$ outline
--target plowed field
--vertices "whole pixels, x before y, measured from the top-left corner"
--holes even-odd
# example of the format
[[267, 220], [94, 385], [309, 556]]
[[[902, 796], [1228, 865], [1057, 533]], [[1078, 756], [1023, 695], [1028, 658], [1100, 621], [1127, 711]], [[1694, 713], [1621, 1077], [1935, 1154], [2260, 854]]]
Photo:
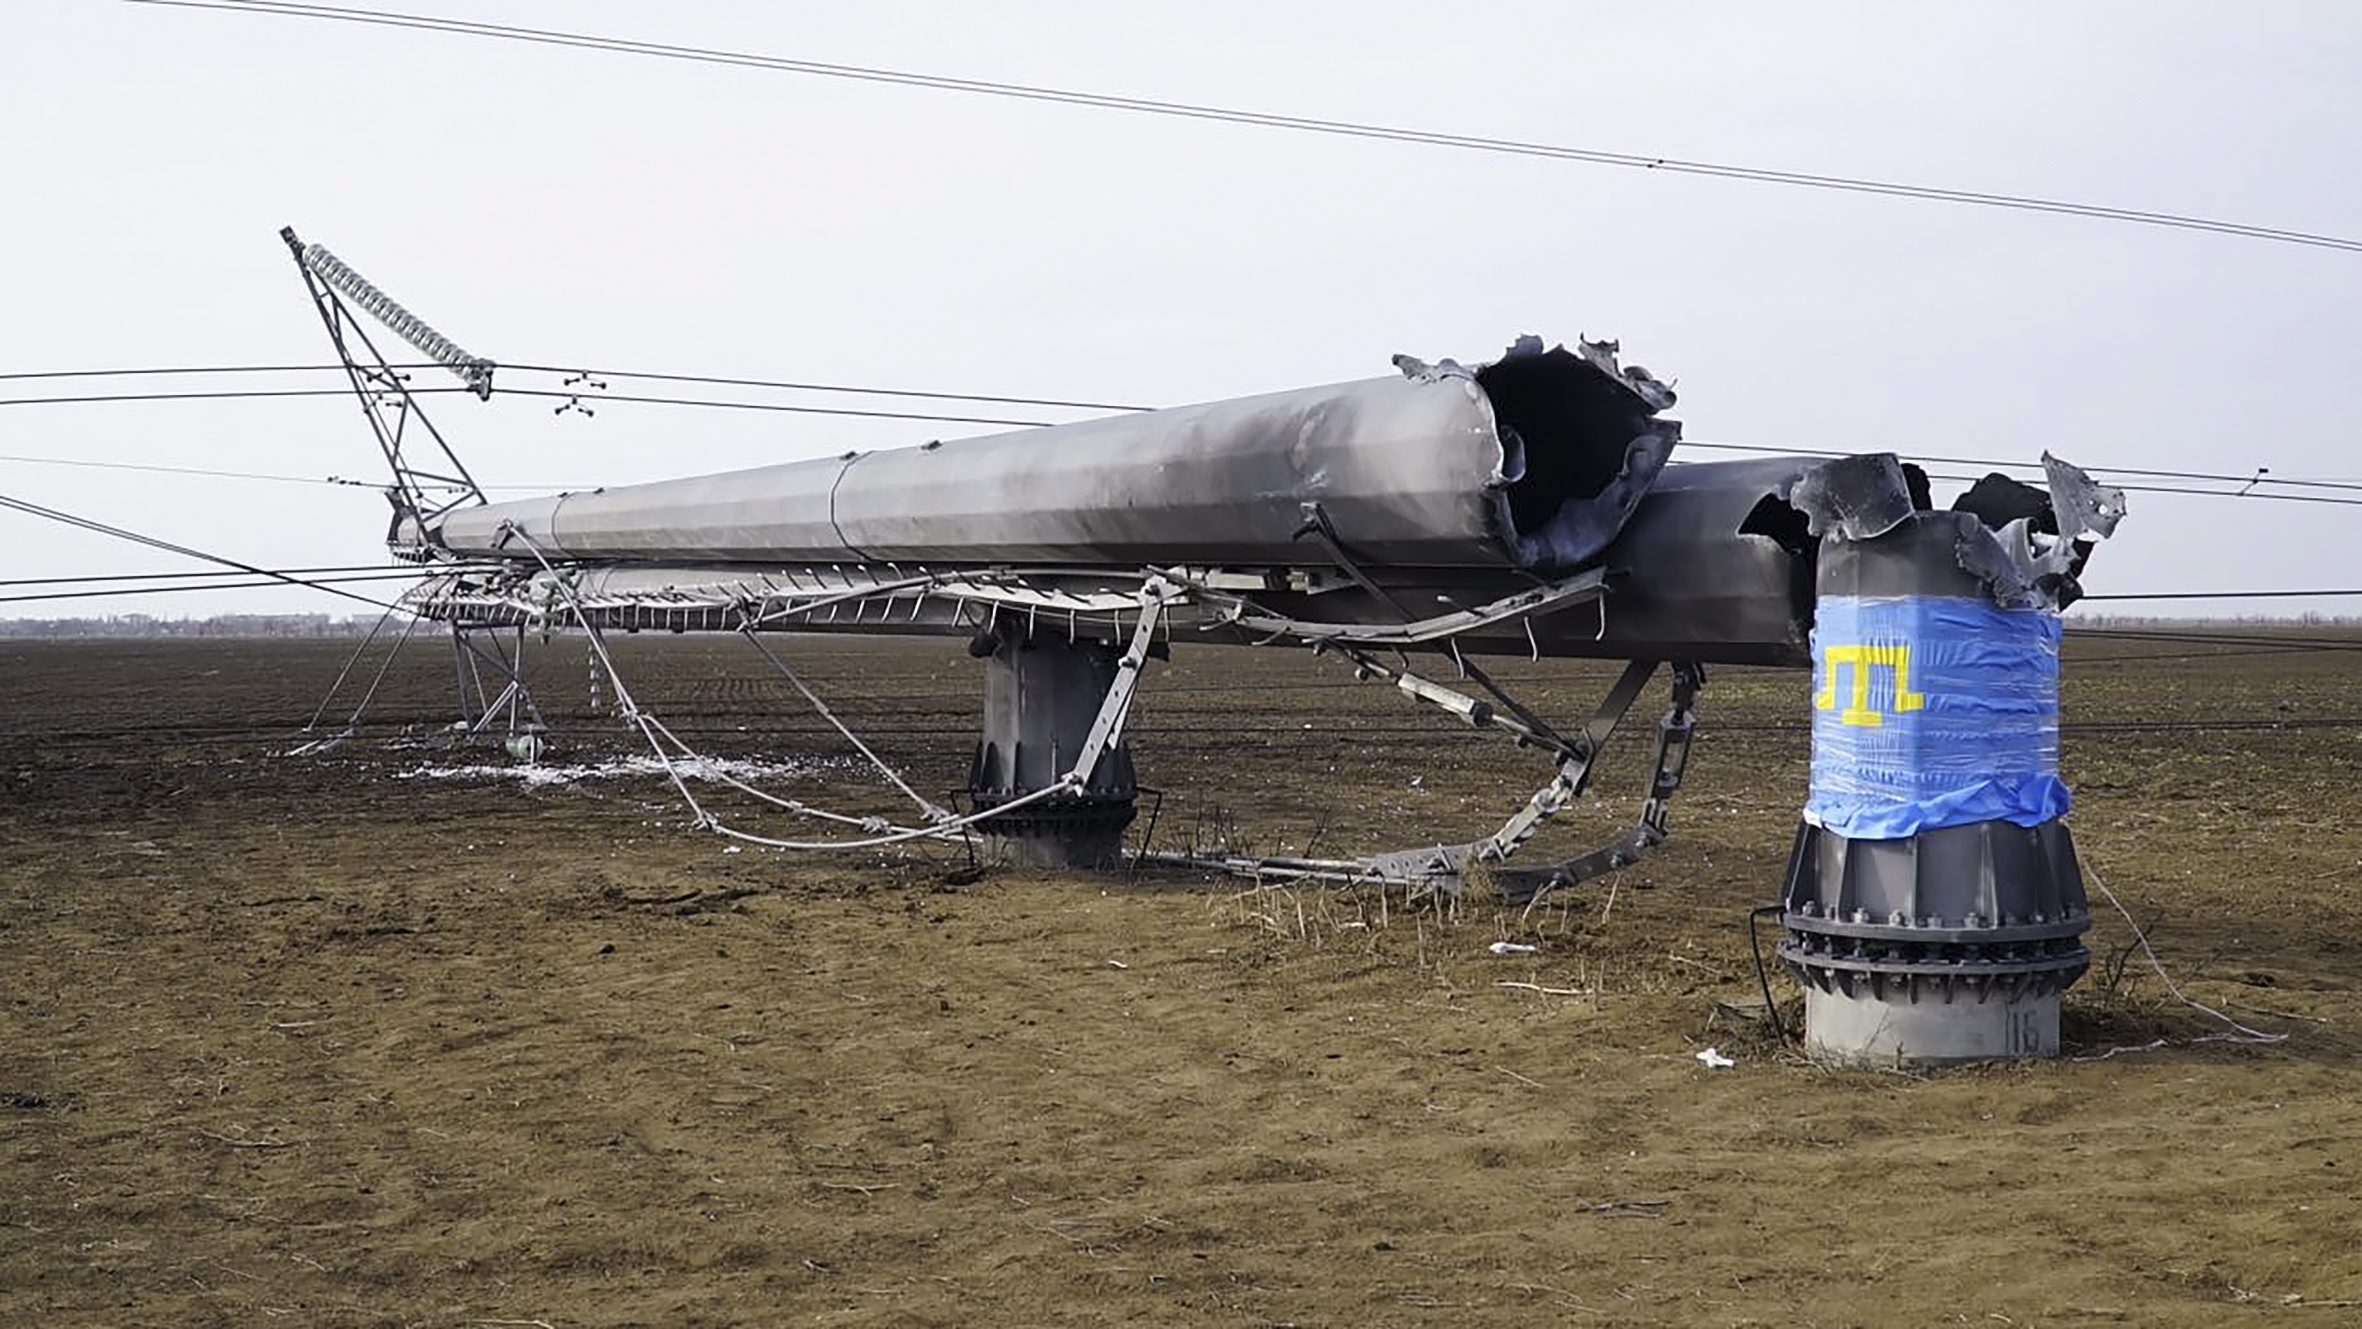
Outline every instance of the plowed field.
[[[732, 846], [697, 830], [609, 711], [591, 709], [580, 643], [538, 655], [534, 675], [571, 778], [518, 779], [500, 754], [446, 746], [451, 654], [414, 646], [388, 674], [364, 736], [318, 756], [285, 756], [350, 645], [259, 641], [0, 643], [0, 1323], [29, 1326], [1014, 1324], [1415, 1325], [2362, 1324], [2362, 657], [2343, 651], [2078, 638], [2070, 649], [2065, 756], [2079, 843], [2190, 998], [2282, 1041], [2251, 1043], [2171, 995], [2102, 901], [2091, 975], [2069, 996], [2067, 1059], [1931, 1075], [1820, 1071], [1765, 1033], [1744, 910], [1773, 898], [1804, 784], [1806, 682], [1796, 673], [1718, 671], [1670, 845], [1643, 865], [1519, 911], [1201, 877], [972, 872], [958, 846], [820, 857]], [[1544, 765], [1297, 653], [1183, 651], [1151, 672], [1134, 738], [1143, 781], [1163, 791], [1156, 846], [1343, 853], [1468, 837], [1494, 825], [1545, 778]], [[631, 639], [621, 660], [646, 708], [787, 795], [864, 812], [896, 807], [860, 759], [740, 642]], [[963, 783], [980, 681], [958, 644], [785, 640], [787, 657], [922, 793]], [[1537, 848], [1578, 851], [1633, 815], [1654, 692], [1592, 801]], [[1546, 714], [1579, 720], [1610, 670], [1506, 663]], [[730, 815], [777, 834], [829, 834], [825, 824], [771, 820], [701, 784]]]

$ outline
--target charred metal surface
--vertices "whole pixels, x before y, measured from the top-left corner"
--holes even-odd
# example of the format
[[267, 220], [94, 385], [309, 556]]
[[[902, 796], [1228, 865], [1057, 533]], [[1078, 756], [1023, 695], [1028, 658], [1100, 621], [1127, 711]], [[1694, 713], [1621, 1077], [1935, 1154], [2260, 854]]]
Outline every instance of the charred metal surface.
[[2083, 472], [2045, 453], [2046, 488], [2038, 488], [1997, 472], [1982, 477], [1953, 503], [1953, 510], [1975, 516], [1992, 535], [1990, 544], [1964, 536], [1959, 554], [1962, 565], [1995, 587], [1995, 598], [2003, 603], [2049, 603], [2063, 609], [2081, 596], [2079, 577], [2095, 545], [2090, 537], [2110, 534], [2124, 511], [2122, 490], [2099, 485]]
[[[1524, 337], [1502, 359], [1477, 371], [1474, 378], [1493, 404], [1510, 475], [1509, 512], [1520, 564], [1540, 569], [1569, 569], [1590, 560], [1613, 540], [1664, 467], [1678, 439], [1678, 424], [1653, 418], [1674, 404], [1674, 393], [1638, 366], [1618, 371], [1613, 343], [1581, 343], [1580, 357], [1562, 347], [1544, 351], [1538, 338]], [[1571, 361], [1592, 367], [1589, 375], [1568, 372]]]
[[2034, 524], [2034, 528], [2052, 534], [2059, 532], [2051, 498], [2046, 491], [1999, 472], [1991, 472], [1979, 479], [1955, 499], [1951, 511], [1970, 513], [1990, 529], [1999, 530], [2014, 521], [2025, 520]]

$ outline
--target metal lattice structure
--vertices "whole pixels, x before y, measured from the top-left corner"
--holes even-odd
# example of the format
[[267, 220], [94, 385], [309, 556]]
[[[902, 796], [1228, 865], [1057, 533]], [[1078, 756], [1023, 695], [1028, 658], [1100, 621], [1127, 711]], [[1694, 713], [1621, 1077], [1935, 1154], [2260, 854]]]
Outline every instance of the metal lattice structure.
[[[395, 514], [386, 542], [397, 556], [425, 562], [428, 557], [419, 546], [420, 536], [461, 507], [486, 503], [484, 492], [415, 399], [406, 373], [386, 358], [351, 306], [356, 305], [415, 349], [459, 376], [479, 398], [490, 398], [494, 363], [467, 354], [319, 245], [303, 243], [291, 227], [281, 231], [366, 418], [393, 480], [388, 492]], [[431, 455], [420, 465], [421, 446], [431, 446]]]

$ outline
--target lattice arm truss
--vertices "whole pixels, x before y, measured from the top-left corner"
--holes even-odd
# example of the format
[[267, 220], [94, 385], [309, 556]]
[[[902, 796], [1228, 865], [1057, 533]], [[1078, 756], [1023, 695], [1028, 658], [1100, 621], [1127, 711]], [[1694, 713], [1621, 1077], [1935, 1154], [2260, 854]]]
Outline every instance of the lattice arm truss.
[[[288, 246], [393, 477], [387, 494], [396, 511], [387, 539], [398, 555], [422, 562], [433, 556], [423, 535], [450, 510], [487, 501], [482, 490], [417, 402], [404, 375], [384, 356], [352, 309], [357, 306], [420, 352], [458, 375], [480, 398], [490, 397], [494, 362], [470, 355], [378, 289], [323, 247], [303, 242], [290, 227], [280, 235]], [[421, 464], [415, 456], [421, 445], [414, 433], [424, 433], [432, 454]]]

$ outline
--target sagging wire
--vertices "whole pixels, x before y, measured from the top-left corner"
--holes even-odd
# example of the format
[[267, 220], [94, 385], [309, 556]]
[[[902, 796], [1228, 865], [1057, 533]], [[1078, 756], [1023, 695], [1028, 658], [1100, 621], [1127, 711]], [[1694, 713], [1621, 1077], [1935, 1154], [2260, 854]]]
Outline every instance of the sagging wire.
[[[21, 594], [0, 595], [0, 603], [29, 603], [118, 598], [122, 597], [263, 589], [276, 589], [285, 579], [275, 578], [258, 580], [187, 582], [45, 591]], [[317, 577], [297, 583], [312, 588], [323, 589], [342, 584], [415, 580], [428, 574], [419, 570], [387, 570], [380, 572]], [[217, 577], [225, 574], [206, 573], [198, 575]]]
[[[2200, 1035], [2190, 1039], [2190, 1043], [2227, 1042], [2250, 1044], [2272, 1044], [2285, 1041], [2290, 1035], [2257, 1030], [2216, 1009], [2188, 996], [2174, 980], [2151, 945], [2147, 933], [2087, 859], [2078, 854], [2078, 864], [2083, 874], [2121, 915], [2133, 933], [2136, 944], [2170, 994], [2184, 1005], [2227, 1026], [2229, 1032]], [[2094, 1056], [2075, 1058], [2079, 1061], [2104, 1060], [2123, 1053], [2146, 1051], [2168, 1046], [2168, 1040], [2160, 1037], [2148, 1044], [2130, 1047], [2115, 1047]]]
[[246, 573], [343, 597], [381, 609], [397, 608], [395, 604], [344, 589], [231, 559], [5, 495], [0, 495], [0, 508], [20, 512], [182, 556], [231, 568]]
[[506, 25], [409, 12], [273, 0], [131, 0], [160, 7], [225, 11], [428, 31], [464, 36], [1018, 100], [1311, 134], [1390, 142], [1760, 184], [2056, 215], [2177, 229], [2361, 253], [2362, 238], [2309, 232], [2224, 219], [2028, 195], [1966, 190], [1902, 181], [1794, 171], [1601, 147], [1452, 133], [1399, 125], [1292, 115], [1234, 107], [828, 62], [749, 51], [661, 43], [585, 32]]
[[1775, 903], [1751, 909], [1747, 916], [1747, 928], [1753, 962], [1767, 1017], [1777, 1040], [1784, 1044], [1789, 1038], [1782, 1017], [1772, 995], [1766, 966], [1757, 930], [1757, 920], [1764, 915], [1784, 913], [1784, 904]]
[[[594, 413], [581, 402], [585, 387], [599, 392], [592, 400], [655, 405], [736, 409], [1026, 428], [1054, 425], [1056, 421], [998, 415], [970, 415], [651, 395], [611, 394], [597, 374], [616, 378], [997, 405], [1036, 405], [1063, 409], [1137, 412], [1156, 409], [1140, 405], [1066, 399], [887, 388], [833, 383], [604, 369], [579, 370], [553, 365], [514, 364], [503, 369], [564, 376], [560, 389], [500, 388], [495, 395], [556, 399], [555, 412]], [[2282, 477], [2261, 466], [2250, 475], [2096, 464], [2088, 468], [2096, 474], [2200, 482], [2239, 488], [2206, 489], [2125, 481], [2118, 486], [2131, 491], [2233, 498], [2274, 499], [2362, 506], [2362, 497], [2279, 492], [2288, 489], [2327, 490], [2362, 496], [2362, 480]], [[181, 390], [0, 399], [0, 406], [331, 396], [344, 396], [348, 389]], [[202, 475], [243, 479], [370, 487], [375, 484], [346, 478], [266, 474], [54, 457], [6, 456], [7, 461]], [[181, 368], [47, 371], [0, 374], [0, 380], [301, 371], [343, 366], [213, 366]], [[1837, 450], [1685, 439], [1683, 447], [1771, 456], [1848, 456]], [[2001, 459], [1909, 454], [1904, 459], [1926, 464], [1978, 466], [2008, 471], [2031, 469], [2031, 464]], [[474, 391], [465, 386], [407, 388], [411, 396]], [[588, 487], [503, 485], [497, 489], [583, 488]], [[1946, 474], [1930, 478], [1967, 482], [1975, 476]]]
[[827, 722], [886, 778], [914, 802], [929, 821], [938, 824], [951, 820], [956, 815], [934, 803], [913, 789], [896, 769], [880, 757], [842, 722], [833, 711], [749, 626], [741, 630], [748, 641], [814, 709]]
[[[901, 827], [881, 817], [854, 818], [821, 810], [759, 790], [730, 774], [719, 763], [696, 752], [638, 704], [578, 597], [530, 535], [514, 523], [503, 523], [503, 533], [523, 545], [547, 575], [580, 626], [613, 691], [617, 712], [638, 728], [691, 813], [694, 827], [757, 846], [798, 851], [859, 850], [925, 839], [950, 839], [978, 823], [1085, 787], [1083, 764], [1091, 759], [1088, 748], [1075, 767], [1041, 789], [981, 810], [922, 827]], [[785, 810], [863, 827], [879, 833], [858, 839], [817, 841], [786, 840], [738, 830], [704, 807], [692, 793], [665, 741], [669, 740], [681, 761], [695, 761], [704, 775]], [[1127, 689], [1120, 696], [1112, 691], [1100, 719], [1120, 728], [1121, 711], [1128, 711], [1132, 692]], [[1168, 592], [1154, 587], [1143, 591], [1143, 605], [1163, 606]], [[1152, 635], [1159, 613], [1146, 611], [1139, 633]], [[1112, 719], [1106, 712], [1107, 704], [1119, 707]]]

